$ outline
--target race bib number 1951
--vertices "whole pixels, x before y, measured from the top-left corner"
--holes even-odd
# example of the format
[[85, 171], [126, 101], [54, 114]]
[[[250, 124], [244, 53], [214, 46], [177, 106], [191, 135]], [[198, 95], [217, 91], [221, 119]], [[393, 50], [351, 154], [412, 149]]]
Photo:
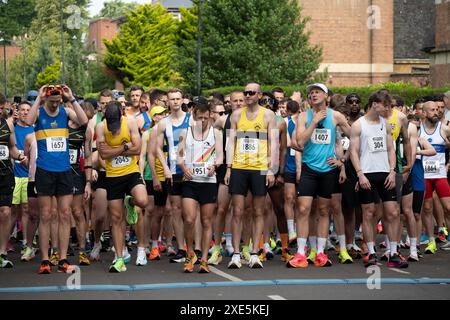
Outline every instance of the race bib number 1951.
[[207, 175], [207, 170], [206, 163], [194, 163], [192, 164], [193, 174], [195, 176], [202, 177], [206, 177]]
[[0, 145], [0, 160], [8, 160], [9, 158], [9, 150], [8, 146], [2, 145]]
[[121, 156], [119, 156], [112, 159], [112, 167], [115, 168], [127, 166], [131, 164], [131, 157]]
[[319, 129], [315, 128], [313, 132], [311, 138], [312, 142], [315, 144], [330, 144], [331, 142], [331, 130], [329, 129]]
[[66, 138], [64, 137], [50, 137], [46, 139], [47, 147], [47, 152], [64, 152], [67, 150], [66, 143]]
[[239, 149], [240, 153], [255, 154], [259, 153], [258, 152], [259, 146], [259, 140], [254, 138], [243, 138], [241, 139], [240, 140], [240, 147]]

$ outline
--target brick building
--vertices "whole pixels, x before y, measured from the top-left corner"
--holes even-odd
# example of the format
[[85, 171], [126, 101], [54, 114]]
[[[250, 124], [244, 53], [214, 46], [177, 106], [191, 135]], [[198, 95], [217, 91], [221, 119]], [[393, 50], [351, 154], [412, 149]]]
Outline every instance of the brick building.
[[431, 80], [433, 87], [441, 87], [450, 84], [450, 0], [435, 0], [436, 10], [436, 24], [435, 47], [430, 50], [431, 56]]

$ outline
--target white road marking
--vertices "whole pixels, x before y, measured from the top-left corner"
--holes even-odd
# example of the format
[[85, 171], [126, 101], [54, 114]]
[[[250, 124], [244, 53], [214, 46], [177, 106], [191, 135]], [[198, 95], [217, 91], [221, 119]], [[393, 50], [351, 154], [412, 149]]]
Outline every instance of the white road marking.
[[213, 273], [223, 277], [229, 280], [234, 281], [243, 281], [243, 280], [239, 278], [226, 273], [212, 266], [209, 266], [210, 271]]
[[389, 270], [404, 274], [412, 274], [409, 272], [393, 268], [389, 268]]
[[287, 299], [279, 295], [268, 295], [269, 298], [273, 300], [287, 300]]

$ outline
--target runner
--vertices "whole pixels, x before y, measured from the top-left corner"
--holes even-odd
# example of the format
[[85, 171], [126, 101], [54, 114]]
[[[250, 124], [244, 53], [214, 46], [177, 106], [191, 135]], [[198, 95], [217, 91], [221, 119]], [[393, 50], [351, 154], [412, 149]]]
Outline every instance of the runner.
[[[73, 198], [73, 179], [70, 170], [70, 155], [68, 147], [69, 128], [68, 124], [70, 120], [81, 126], [88, 124], [88, 119], [85, 113], [74, 97], [70, 88], [65, 85], [58, 86], [46, 85], [39, 89], [39, 94], [28, 115], [26, 122], [30, 125], [36, 123], [35, 129], [38, 149], [37, 167], [35, 175], [35, 180], [38, 197], [40, 213], [39, 238], [42, 261], [39, 271], [40, 274], [47, 274], [51, 272], [51, 266], [48, 255], [48, 251], [52, 200], [52, 196], [56, 196], [57, 202], [58, 228], [58, 243], [59, 253], [58, 272], [74, 273], [74, 267], [70, 265], [67, 259], [67, 252], [69, 244], [71, 215], [71, 205]], [[66, 97], [69, 103], [73, 105], [73, 110], [62, 106], [62, 96]], [[40, 108], [40, 103], [44, 101], [44, 107]]]
[[187, 255], [184, 267], [184, 272], [191, 273], [194, 269], [194, 265], [198, 258], [193, 250], [195, 222], [197, 214], [197, 206], [200, 206], [200, 212], [202, 228], [201, 249], [201, 260], [199, 269], [199, 273], [209, 273], [207, 259], [209, 246], [212, 239], [212, 227], [217, 198], [217, 183], [215, 169], [223, 162], [222, 143], [222, 133], [219, 129], [214, 129], [210, 117], [210, 106], [205, 98], [200, 97], [194, 100], [195, 104], [193, 114], [194, 124], [182, 131], [179, 138], [178, 157], [177, 161], [184, 174], [184, 181], [182, 186], [184, 229], [187, 247]]
[[262, 268], [263, 266], [258, 255], [260, 239], [264, 226], [264, 206], [267, 189], [273, 186], [274, 180], [276, 157], [278, 150], [277, 142], [279, 134], [276, 129], [275, 113], [257, 104], [262, 95], [260, 84], [250, 83], [245, 88], [244, 94], [246, 107], [235, 111], [232, 115], [229, 141], [227, 151], [227, 171], [224, 183], [229, 184], [229, 191], [232, 195], [233, 209], [233, 242], [234, 254], [228, 266], [230, 268], [240, 268], [240, 244], [244, 211], [244, 200], [250, 190], [253, 196], [253, 234], [252, 238], [253, 246], [249, 263], [249, 268]]
[[[120, 103], [113, 101], [107, 104], [105, 115], [105, 120], [97, 126], [96, 131], [98, 148], [100, 155], [106, 161], [106, 176], [105, 183], [107, 191], [108, 208], [112, 218], [112, 229], [114, 245], [116, 257], [109, 269], [110, 272], [122, 272], [126, 271], [123, 250], [125, 236], [124, 231], [125, 222], [123, 208], [124, 203], [128, 211], [127, 220], [129, 224], [136, 224], [138, 215], [135, 206], [145, 209], [148, 200], [145, 185], [139, 172], [139, 168], [137, 163], [141, 148], [141, 142], [138, 128], [136, 122], [133, 118], [122, 116]], [[145, 256], [145, 249], [141, 247], [138, 251], [138, 258], [143, 255]]]

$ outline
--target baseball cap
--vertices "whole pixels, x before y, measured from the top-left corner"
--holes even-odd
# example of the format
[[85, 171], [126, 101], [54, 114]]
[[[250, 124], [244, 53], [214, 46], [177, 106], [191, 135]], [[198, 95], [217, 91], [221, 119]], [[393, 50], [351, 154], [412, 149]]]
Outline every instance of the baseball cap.
[[306, 90], [307, 90], [308, 95], [313, 88], [318, 88], [325, 92], [327, 95], [329, 92], [329, 91], [326, 85], [322, 83], [313, 83], [315, 84], [308, 85]]
[[105, 118], [107, 123], [107, 127], [110, 132], [116, 132], [120, 129], [122, 112], [120, 103], [114, 101], [109, 103], [108, 102], [105, 113]]
[[150, 112], [150, 117], [153, 121], [154, 116], [162, 113], [164, 113], [168, 110], [165, 108], [160, 106], [156, 106], [152, 108]]
[[27, 94], [27, 101], [32, 102], [30, 103], [34, 103], [38, 96], [38, 91], [34, 90], [30, 90]]

